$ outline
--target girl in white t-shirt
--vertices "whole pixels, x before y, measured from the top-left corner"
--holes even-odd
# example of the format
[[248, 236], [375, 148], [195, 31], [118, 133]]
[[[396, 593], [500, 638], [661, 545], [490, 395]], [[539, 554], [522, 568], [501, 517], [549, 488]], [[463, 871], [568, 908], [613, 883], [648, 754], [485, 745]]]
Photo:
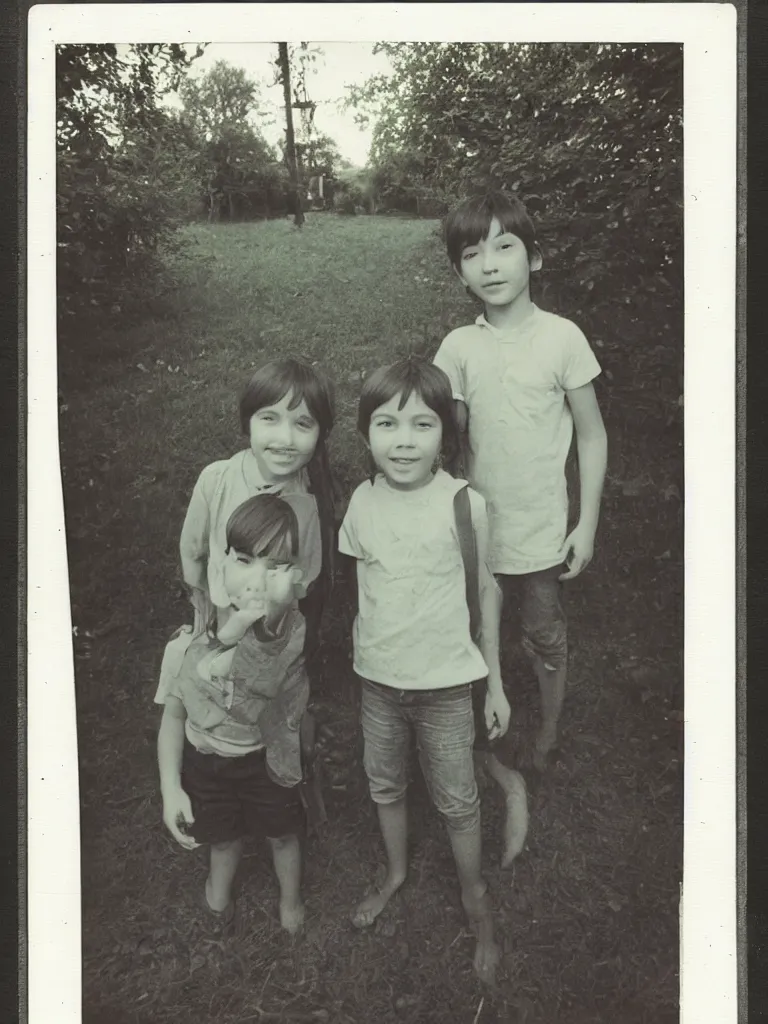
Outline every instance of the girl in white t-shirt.
[[339, 551], [356, 559], [359, 605], [354, 627], [354, 668], [361, 680], [365, 766], [388, 857], [385, 882], [362, 901], [352, 917], [358, 927], [370, 926], [407, 877], [407, 766], [411, 727], [415, 731], [421, 766], [434, 804], [446, 822], [459, 877], [463, 905], [478, 934], [474, 965], [483, 980], [493, 980], [499, 952], [493, 940], [490, 902], [481, 872], [480, 808], [473, 762], [474, 721], [471, 684], [487, 677], [484, 717], [491, 738], [505, 734], [511, 712], [502, 688], [498, 652], [499, 591], [486, 565], [487, 521], [484, 498], [470, 489], [469, 500], [478, 556], [482, 637], [478, 647], [472, 640], [464, 569], [454, 507], [454, 495], [467, 484], [438, 468], [442, 460], [450, 463], [458, 449], [451, 385], [443, 370], [415, 357], [375, 371], [366, 379], [359, 403], [358, 426], [370, 450], [376, 472], [353, 493], [340, 533]]

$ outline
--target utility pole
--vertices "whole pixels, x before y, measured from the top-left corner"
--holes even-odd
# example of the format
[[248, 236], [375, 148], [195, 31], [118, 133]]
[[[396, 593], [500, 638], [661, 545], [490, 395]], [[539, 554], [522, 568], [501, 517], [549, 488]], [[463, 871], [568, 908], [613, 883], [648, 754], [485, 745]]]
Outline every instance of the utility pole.
[[279, 42], [278, 47], [279, 52], [277, 64], [279, 68], [283, 87], [286, 123], [286, 154], [295, 204], [295, 215], [294, 222], [299, 229], [304, 222], [301, 191], [299, 183], [293, 122], [290, 81], [290, 73], [287, 42]]

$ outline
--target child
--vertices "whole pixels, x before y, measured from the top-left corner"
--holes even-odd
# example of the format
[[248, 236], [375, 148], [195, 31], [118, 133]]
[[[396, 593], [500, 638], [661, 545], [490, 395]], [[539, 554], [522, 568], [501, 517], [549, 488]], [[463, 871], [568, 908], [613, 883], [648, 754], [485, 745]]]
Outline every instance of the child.
[[339, 551], [356, 559], [360, 608], [354, 624], [354, 669], [361, 679], [365, 769], [378, 814], [388, 860], [385, 882], [360, 903], [352, 919], [357, 927], [370, 926], [405, 880], [407, 869], [406, 779], [410, 725], [414, 725], [423, 773], [434, 804], [446, 822], [460, 881], [463, 905], [478, 934], [474, 965], [481, 979], [492, 980], [499, 954], [493, 939], [490, 902], [480, 870], [481, 851], [479, 802], [472, 757], [473, 730], [472, 682], [488, 677], [484, 713], [491, 735], [502, 735], [508, 727], [510, 710], [502, 688], [498, 658], [498, 590], [486, 567], [487, 527], [484, 500], [474, 491], [468, 492], [480, 567], [481, 650], [471, 640], [465, 576], [454, 511], [454, 496], [466, 485], [436, 466], [442, 457], [450, 460], [456, 454], [457, 436], [450, 384], [442, 370], [414, 358], [376, 371], [365, 380], [359, 404], [358, 427], [370, 450], [376, 473], [354, 492], [341, 528]]
[[302, 574], [302, 612], [307, 617], [308, 661], [311, 672], [324, 590], [332, 569], [335, 530], [331, 481], [326, 444], [334, 419], [333, 394], [330, 382], [315, 368], [290, 358], [266, 363], [252, 377], [240, 399], [240, 425], [250, 444], [230, 458], [206, 466], [195, 485], [181, 534], [180, 547], [183, 578], [189, 587], [195, 614], [195, 632], [202, 630], [214, 615], [221, 626], [228, 612], [228, 599], [223, 584], [225, 529], [230, 514], [247, 498], [258, 493], [280, 494], [293, 508], [299, 521], [299, 546]]
[[234, 916], [233, 884], [246, 833], [268, 836], [280, 889], [280, 922], [290, 934], [300, 930], [305, 912], [300, 897], [300, 834], [303, 824], [303, 811], [297, 788], [302, 776], [299, 726], [309, 695], [303, 660], [305, 626], [293, 594], [301, 572], [296, 567], [300, 528], [295, 512], [288, 503], [269, 493], [247, 499], [227, 520], [220, 583], [227, 600], [225, 621], [214, 634], [204, 633], [191, 640], [176, 673], [165, 660], [155, 701], [165, 705], [157, 744], [164, 822], [175, 839], [186, 849], [210, 843], [210, 871], [204, 888], [208, 910], [227, 926]]
[[[484, 312], [473, 325], [457, 329], [446, 337], [433, 360], [450, 377], [460, 428], [469, 430], [468, 478], [487, 501], [490, 534], [489, 565], [507, 589], [513, 580], [519, 588], [524, 645], [533, 658], [542, 699], [542, 725], [535, 744], [535, 762], [540, 769], [557, 740], [557, 727], [565, 690], [567, 655], [566, 622], [560, 600], [560, 581], [576, 578], [592, 558], [606, 463], [606, 435], [592, 382], [601, 370], [582, 332], [570, 321], [539, 309], [530, 298], [530, 272], [540, 269], [542, 261], [531, 220], [518, 198], [493, 193], [465, 202], [449, 214], [446, 224], [447, 251], [454, 270], [470, 292], [484, 303]], [[577, 525], [566, 535], [568, 508], [565, 467], [575, 425], [580, 479], [580, 515]]]

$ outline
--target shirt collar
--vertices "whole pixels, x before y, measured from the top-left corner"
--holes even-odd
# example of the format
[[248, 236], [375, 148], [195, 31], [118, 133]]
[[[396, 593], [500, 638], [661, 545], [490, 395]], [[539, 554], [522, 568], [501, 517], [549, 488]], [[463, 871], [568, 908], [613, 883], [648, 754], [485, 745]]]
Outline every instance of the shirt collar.
[[515, 333], [520, 330], [529, 325], [534, 317], [538, 312], [538, 307], [533, 303], [531, 313], [516, 326], [512, 328], [502, 329], [495, 327], [488, 322], [484, 313], [482, 313], [475, 319], [475, 324], [488, 330], [496, 337], [503, 337]]

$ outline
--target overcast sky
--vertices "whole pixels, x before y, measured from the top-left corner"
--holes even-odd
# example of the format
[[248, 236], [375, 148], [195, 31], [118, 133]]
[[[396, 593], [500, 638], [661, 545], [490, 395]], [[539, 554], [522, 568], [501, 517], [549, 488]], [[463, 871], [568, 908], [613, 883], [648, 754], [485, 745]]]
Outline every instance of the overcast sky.
[[[315, 71], [307, 76], [307, 89], [310, 99], [317, 103], [314, 125], [318, 133], [327, 134], [336, 141], [341, 154], [357, 166], [363, 166], [366, 162], [371, 140], [370, 130], [364, 132], [354, 124], [354, 111], [343, 111], [339, 102], [346, 94], [346, 85], [361, 84], [374, 74], [385, 73], [391, 69], [388, 59], [382, 54], [373, 55], [373, 43], [326, 43], [309, 45], [322, 49], [314, 65]], [[244, 69], [249, 76], [261, 84], [261, 95], [275, 115], [275, 124], [261, 127], [265, 138], [272, 144], [283, 138], [284, 126], [282, 119], [282, 86], [272, 86], [275, 74], [274, 62], [277, 55], [277, 43], [211, 43], [202, 56], [193, 63], [190, 74], [194, 77], [204, 74], [218, 59]]]

